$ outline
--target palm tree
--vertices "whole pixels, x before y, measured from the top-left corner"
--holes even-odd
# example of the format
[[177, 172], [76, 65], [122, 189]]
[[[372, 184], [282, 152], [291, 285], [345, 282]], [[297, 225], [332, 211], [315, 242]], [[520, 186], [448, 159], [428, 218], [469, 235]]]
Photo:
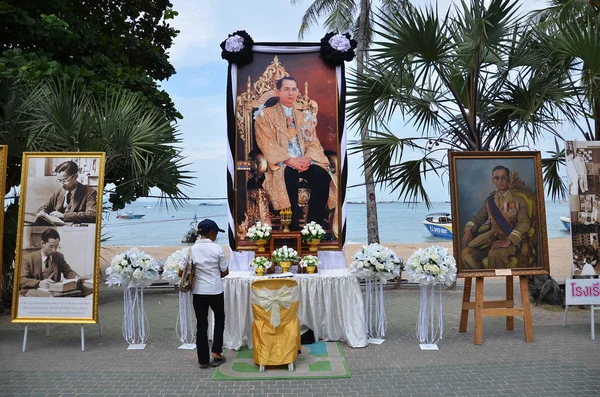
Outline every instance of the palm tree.
[[[354, 121], [362, 127], [379, 128], [372, 131], [369, 138], [353, 148], [355, 152], [366, 148], [372, 150], [370, 162], [377, 180], [411, 201], [422, 199], [429, 207], [430, 201], [424, 187], [424, 178], [431, 173], [439, 175], [446, 169], [446, 150], [469, 151], [497, 151], [514, 150], [534, 144], [545, 134], [553, 134], [560, 138], [554, 128], [560, 121], [558, 113], [566, 107], [566, 101], [572, 93], [563, 73], [555, 67], [539, 68], [546, 63], [546, 58], [528, 22], [518, 15], [517, 0], [490, 0], [472, 0], [456, 6], [441, 17], [432, 7], [404, 12], [381, 13], [374, 33], [384, 39], [377, 43], [363, 74], [357, 71], [349, 85], [357, 88], [349, 94], [349, 111]], [[564, 185], [557, 174], [560, 154], [544, 162], [544, 177], [552, 197], [564, 195]], [[416, 137], [399, 137], [390, 130], [389, 125], [397, 111], [422, 134]]]
[[20, 167], [22, 151], [47, 152], [106, 151], [105, 180], [106, 186], [112, 186], [109, 200], [115, 210], [124, 208], [125, 203], [150, 195], [150, 188], [158, 188], [164, 198], [177, 207], [186, 197], [181, 188], [190, 185], [188, 171], [183, 170], [179, 134], [175, 126], [165, 118], [162, 112], [145, 101], [142, 97], [132, 93], [118, 90], [106, 94], [103, 99], [99, 99], [81, 87], [57, 81], [48, 81], [33, 87], [15, 82], [7, 84], [6, 89], [0, 92], [0, 105], [7, 110], [0, 121], [0, 144], [9, 144], [10, 156], [8, 188], [20, 185], [20, 175], [11, 169]]
[[[74, 152], [83, 151], [106, 152], [105, 175], [106, 188], [104, 192], [109, 194], [109, 201], [113, 209], [121, 209], [128, 203], [140, 197], [149, 196], [151, 188], [158, 188], [163, 199], [168, 199], [175, 207], [187, 198], [181, 189], [191, 185], [189, 176], [182, 161], [180, 142], [176, 128], [166, 119], [163, 112], [149, 104], [143, 97], [123, 91], [108, 92], [101, 101], [81, 87], [56, 81], [45, 81], [36, 86], [31, 86], [16, 80], [4, 79], [0, 83], [0, 144], [8, 145], [8, 165], [6, 183], [7, 192], [20, 185], [22, 153], [26, 151], [39, 152]], [[8, 276], [15, 252], [17, 225], [17, 198], [5, 213], [4, 247], [3, 252], [3, 292], [9, 289]], [[10, 295], [2, 293], [3, 298], [10, 299]]]
[[[314, 0], [304, 14], [298, 36], [301, 40], [312, 25], [318, 24], [323, 15], [327, 17], [323, 24], [327, 30], [338, 32], [351, 31], [357, 42], [357, 72], [362, 74], [364, 67], [366, 53], [373, 40], [373, 30], [374, 16], [372, 0], [362, 0], [358, 1], [350, 0]], [[377, 204], [373, 174], [370, 164], [370, 150], [366, 147], [362, 150], [366, 193], [368, 243], [379, 242], [379, 236], [377, 212]], [[406, 0], [380, 0], [382, 12], [389, 12], [394, 10], [411, 8], [410, 2]], [[363, 126], [360, 131], [361, 139], [368, 139], [369, 129]], [[303, 0], [291, 0], [291, 4], [298, 4]]]
[[600, 55], [598, 51], [600, 47], [600, 2], [584, 0], [551, 0], [549, 6], [545, 9], [532, 13], [532, 18], [538, 28], [542, 43], [546, 44], [546, 50], [554, 59], [555, 64], [562, 67], [572, 85], [577, 91], [573, 98], [571, 112], [565, 115], [582, 134], [586, 140], [600, 140]]

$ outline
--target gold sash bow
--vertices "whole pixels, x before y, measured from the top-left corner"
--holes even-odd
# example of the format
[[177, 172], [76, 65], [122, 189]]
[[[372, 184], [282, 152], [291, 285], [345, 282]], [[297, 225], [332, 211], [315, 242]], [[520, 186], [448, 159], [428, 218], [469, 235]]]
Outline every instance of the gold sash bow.
[[293, 302], [299, 301], [299, 287], [294, 287], [290, 288], [284, 285], [282, 288], [275, 290], [271, 290], [266, 288], [258, 289], [251, 289], [251, 302], [260, 306], [267, 312], [271, 311], [271, 317], [270, 322], [273, 327], [277, 328], [281, 322], [280, 308], [283, 307], [288, 310]]

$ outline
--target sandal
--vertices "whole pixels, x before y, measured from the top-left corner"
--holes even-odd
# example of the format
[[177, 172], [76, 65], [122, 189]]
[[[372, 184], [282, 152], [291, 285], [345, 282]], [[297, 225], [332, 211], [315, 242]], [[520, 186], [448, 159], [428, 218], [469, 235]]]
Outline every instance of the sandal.
[[225, 357], [221, 355], [220, 357], [213, 357], [213, 361], [209, 364], [213, 367], [217, 367], [226, 362], [227, 361]]

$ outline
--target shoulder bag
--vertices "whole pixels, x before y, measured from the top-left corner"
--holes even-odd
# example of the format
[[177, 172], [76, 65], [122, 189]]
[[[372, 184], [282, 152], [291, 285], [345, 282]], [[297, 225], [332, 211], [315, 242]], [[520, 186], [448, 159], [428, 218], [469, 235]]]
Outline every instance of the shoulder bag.
[[191, 248], [190, 246], [186, 257], [185, 266], [181, 275], [181, 278], [179, 283], [179, 287], [180, 291], [185, 292], [193, 291], [195, 279], [195, 267], [192, 260], [191, 255]]

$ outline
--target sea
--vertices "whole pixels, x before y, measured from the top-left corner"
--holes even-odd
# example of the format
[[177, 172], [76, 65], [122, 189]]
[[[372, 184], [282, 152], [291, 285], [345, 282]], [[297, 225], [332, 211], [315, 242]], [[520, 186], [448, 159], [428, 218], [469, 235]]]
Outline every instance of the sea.
[[[122, 246], [175, 246], [184, 245], [181, 241], [182, 236], [190, 229], [195, 217], [199, 220], [207, 218], [213, 219], [222, 229], [227, 230], [228, 218], [228, 209], [226, 201], [191, 202], [175, 209], [170, 204], [167, 208], [154, 199], [141, 199], [128, 205], [121, 213], [144, 214], [141, 219], [119, 219], [116, 212], [108, 212], [104, 214], [102, 228], [103, 245]], [[401, 243], [428, 244], [451, 240], [433, 237], [422, 223], [426, 215], [433, 212], [451, 212], [451, 204], [446, 202], [434, 202], [429, 210], [424, 204], [393, 202], [385, 202], [377, 205], [379, 223], [380, 243]], [[347, 226], [346, 243], [354, 243], [363, 244], [367, 242], [366, 214], [366, 205], [361, 203], [347, 204]], [[569, 202], [546, 201], [546, 218], [548, 238], [560, 238], [569, 237], [570, 233], [565, 229], [559, 219], [560, 216], [569, 216]], [[222, 245], [228, 245], [227, 233], [220, 233], [216, 242]]]

